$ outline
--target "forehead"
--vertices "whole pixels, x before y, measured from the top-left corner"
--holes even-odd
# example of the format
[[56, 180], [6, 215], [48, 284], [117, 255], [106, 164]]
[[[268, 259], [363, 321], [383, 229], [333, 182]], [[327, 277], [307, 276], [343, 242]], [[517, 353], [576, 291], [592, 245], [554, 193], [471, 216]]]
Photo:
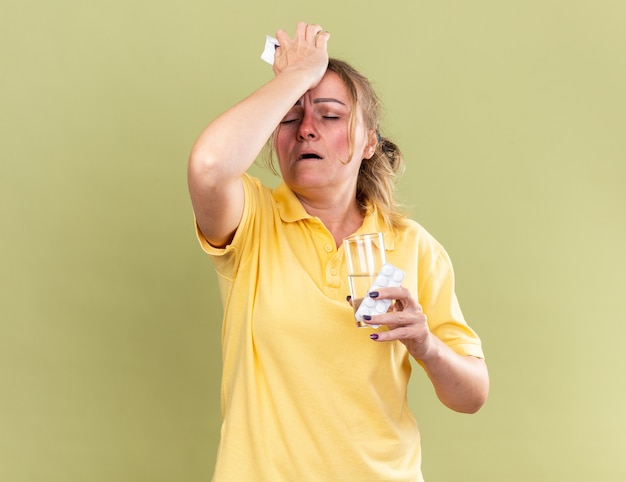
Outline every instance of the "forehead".
[[338, 74], [331, 71], [327, 71], [320, 82], [312, 89], [305, 94], [314, 100], [317, 99], [329, 98], [336, 99], [343, 102], [346, 106], [350, 106], [352, 104], [352, 100], [348, 88]]

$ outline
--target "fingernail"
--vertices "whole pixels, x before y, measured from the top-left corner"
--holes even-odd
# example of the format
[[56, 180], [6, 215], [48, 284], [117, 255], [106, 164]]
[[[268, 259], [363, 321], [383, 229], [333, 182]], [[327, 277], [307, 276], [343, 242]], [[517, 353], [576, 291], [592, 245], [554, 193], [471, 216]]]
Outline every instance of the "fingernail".
[[346, 301], [350, 302], [351, 298], [351, 295], [347, 295], [346, 297]]
[[371, 334], [370, 337], [372, 340], [377, 340], [379, 337], [379, 335], [375, 333], [373, 334]]
[[373, 291], [369, 293], [369, 297], [372, 298], [377, 298], [379, 296], [379, 292], [377, 291]]
[[372, 319], [371, 315], [363, 315], [363, 319], [367, 321], [370, 321]]

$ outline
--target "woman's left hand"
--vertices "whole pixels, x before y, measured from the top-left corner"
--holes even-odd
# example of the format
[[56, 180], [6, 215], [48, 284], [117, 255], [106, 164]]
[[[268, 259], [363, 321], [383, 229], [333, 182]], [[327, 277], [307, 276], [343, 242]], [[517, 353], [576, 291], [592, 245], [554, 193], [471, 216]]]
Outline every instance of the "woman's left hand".
[[427, 355], [432, 344], [432, 339], [434, 335], [430, 332], [426, 315], [423, 311], [421, 306], [411, 295], [407, 288], [401, 286], [383, 288], [371, 293], [370, 297], [377, 299], [389, 299], [393, 301], [388, 312], [384, 314], [372, 316], [364, 316], [364, 321], [369, 324], [387, 326], [390, 330], [374, 333], [371, 338], [380, 342], [399, 340], [405, 345], [412, 356], [417, 359], [422, 359]]
[[372, 325], [388, 326], [388, 331], [379, 331], [370, 335], [376, 342], [401, 341], [415, 359], [420, 360], [431, 381], [440, 400], [449, 408], [464, 413], [474, 413], [485, 403], [489, 390], [489, 377], [484, 359], [471, 356], [457, 354], [430, 331], [427, 318], [420, 305], [411, 295], [408, 289], [401, 286], [381, 288], [369, 294], [372, 298], [393, 300], [388, 313], [372, 316], [363, 316], [365, 322]]
[[393, 300], [390, 308], [385, 314], [363, 317], [367, 324], [389, 327], [387, 331], [379, 331], [369, 336], [374, 340], [380, 342], [399, 340], [406, 346], [411, 356], [420, 361], [431, 381], [440, 400], [449, 408], [464, 413], [474, 413], [485, 403], [489, 390], [489, 377], [484, 359], [471, 356], [458, 354], [445, 344], [430, 331], [427, 318], [420, 305], [411, 295], [408, 289], [401, 286], [381, 288], [369, 294], [372, 298]]

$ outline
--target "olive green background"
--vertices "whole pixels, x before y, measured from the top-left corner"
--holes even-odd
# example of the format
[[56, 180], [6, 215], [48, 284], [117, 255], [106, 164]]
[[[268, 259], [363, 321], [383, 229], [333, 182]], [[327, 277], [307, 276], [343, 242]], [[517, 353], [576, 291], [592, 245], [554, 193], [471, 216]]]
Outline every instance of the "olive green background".
[[[341, 1], [337, 0], [263, 2], [91, 0], [3, 0], [0, 18], [0, 259], [0, 478], [3, 482], [208, 481], [212, 472], [219, 429], [220, 309], [212, 267], [196, 243], [186, 188], [186, 157], [197, 134], [212, 118], [271, 77], [271, 69], [259, 59], [265, 36], [283, 27], [292, 33], [297, 20], [321, 23], [331, 33], [330, 54], [351, 61], [374, 81], [386, 107], [383, 131], [402, 146], [409, 166], [399, 188], [413, 215], [446, 246], [456, 267], [458, 293], [467, 318], [483, 337], [492, 380], [491, 398], [480, 413], [470, 416], [453, 413], [438, 403], [422, 371], [417, 367], [409, 396], [423, 433], [424, 471], [428, 481], [519, 481], [616, 482], [626, 480], [626, 379], [623, 368], [626, 219], [626, 3], [616, 0]], [[256, 166], [253, 171], [274, 185], [278, 180]]]

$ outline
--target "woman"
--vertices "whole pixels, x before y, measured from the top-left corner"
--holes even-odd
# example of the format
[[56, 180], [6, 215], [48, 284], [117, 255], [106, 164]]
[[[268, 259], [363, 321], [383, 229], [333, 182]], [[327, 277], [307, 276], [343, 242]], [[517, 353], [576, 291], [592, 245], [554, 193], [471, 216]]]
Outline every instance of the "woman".
[[[189, 186], [200, 243], [215, 264], [224, 305], [222, 404], [223, 423], [214, 481], [246, 480], [283, 481], [422, 480], [419, 431], [407, 407], [406, 392], [412, 357], [425, 369], [441, 402], [455, 411], [473, 413], [484, 404], [488, 391], [488, 377], [479, 338], [465, 323], [455, 295], [452, 266], [443, 248], [420, 225], [400, 215], [393, 197], [393, 175], [402, 167], [402, 159], [394, 144], [378, 136], [378, 102], [367, 80], [345, 63], [328, 58], [327, 47], [329, 36], [319, 25], [298, 24], [293, 39], [284, 31], [278, 30], [273, 79], [209, 124], [193, 146], [188, 165]], [[356, 330], [352, 308], [344, 296], [349, 292], [342, 240], [353, 233], [384, 231], [388, 261], [408, 271], [402, 287], [382, 289], [370, 296], [395, 300], [389, 312], [371, 318], [377, 330]], [[269, 140], [277, 158], [284, 183], [273, 191], [245, 173]]]

